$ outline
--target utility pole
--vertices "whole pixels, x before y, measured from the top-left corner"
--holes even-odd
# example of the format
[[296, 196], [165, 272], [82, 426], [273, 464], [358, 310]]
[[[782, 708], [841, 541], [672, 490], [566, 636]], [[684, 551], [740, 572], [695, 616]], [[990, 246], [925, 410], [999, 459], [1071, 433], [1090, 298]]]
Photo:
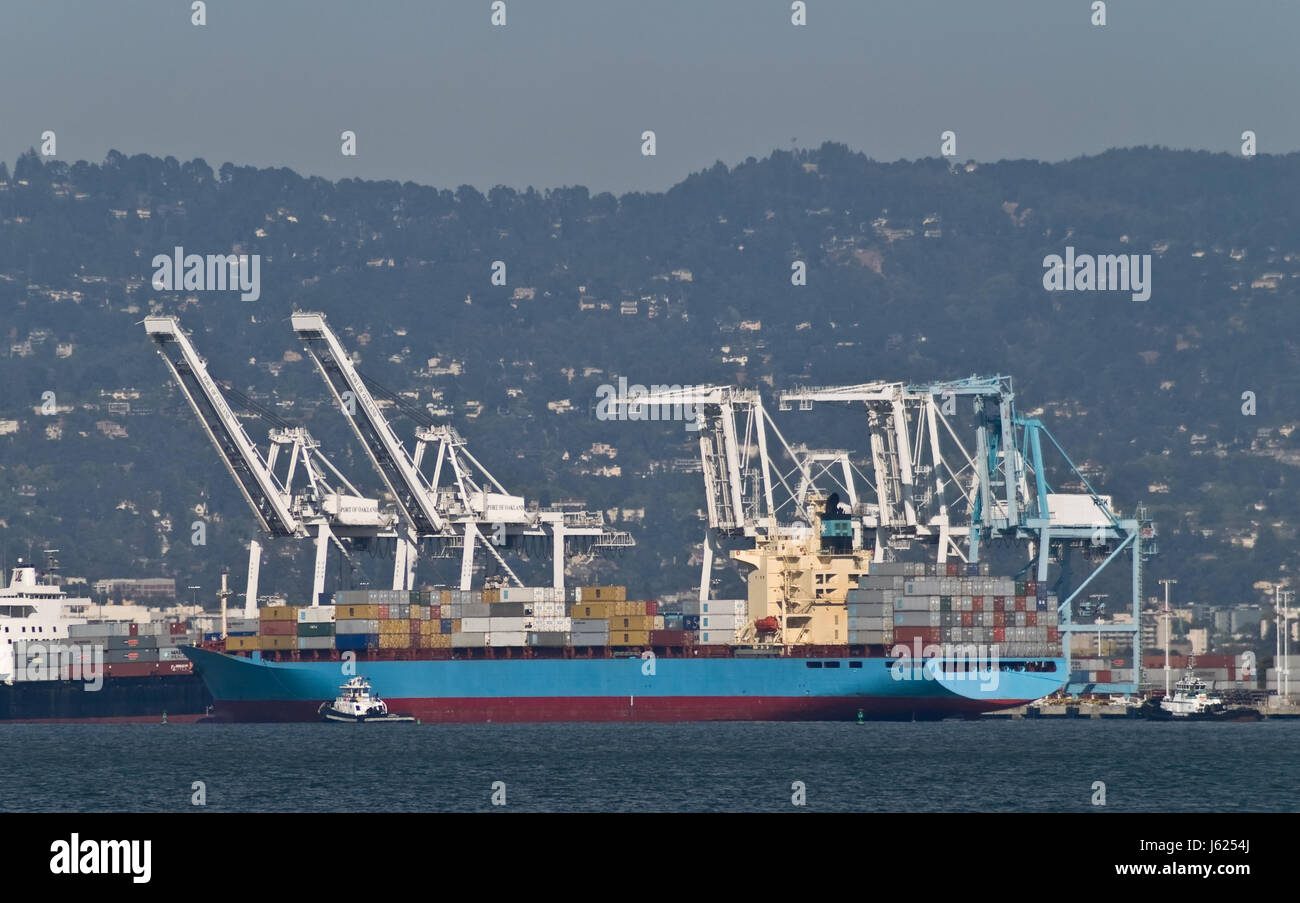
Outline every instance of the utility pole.
[[1290, 603], [1295, 595], [1293, 591], [1283, 590], [1280, 595], [1283, 606], [1280, 611], [1281, 619], [1281, 658], [1278, 674], [1282, 698], [1289, 701], [1289, 633]]
[[1165, 697], [1169, 695], [1170, 670], [1169, 663], [1169, 646], [1171, 630], [1171, 610], [1169, 604], [1169, 586], [1178, 582], [1175, 578], [1162, 578], [1157, 582], [1164, 585], [1165, 593], [1164, 613], [1166, 622], [1165, 649], [1165, 662], [1164, 666], [1165, 680]]

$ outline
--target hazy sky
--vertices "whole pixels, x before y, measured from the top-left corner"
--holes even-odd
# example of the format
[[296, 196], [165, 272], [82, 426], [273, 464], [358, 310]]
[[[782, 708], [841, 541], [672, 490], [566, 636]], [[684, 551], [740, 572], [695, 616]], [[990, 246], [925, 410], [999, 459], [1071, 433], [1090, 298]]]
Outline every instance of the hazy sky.
[[[880, 160], [935, 156], [942, 130], [955, 130], [959, 159], [1035, 158], [1053, 160], [1141, 144], [1238, 152], [1243, 129], [1256, 131], [1261, 154], [1300, 149], [1300, 121], [1295, 106], [1300, 5], [1276, 0], [1110, 0], [1105, 28], [1090, 25], [1091, 0], [807, 0], [807, 26], [792, 26], [789, 0], [506, 0], [507, 26], [490, 25], [491, 0], [311, 0], [208, 0], [206, 27], [191, 26], [190, 0], [28, 0], [6, 4], [0, 41], [0, 158], [10, 163], [53, 128], [59, 159], [101, 161], [108, 150], [291, 168], [309, 174], [412, 180], [444, 187], [587, 185], [597, 190], [661, 189], [718, 160], [731, 164], [779, 149], [837, 140]], [[358, 133], [358, 156], [341, 155], [339, 135], [346, 128]], [[648, 128], [657, 134], [657, 157], [642, 157], [640, 135]]]

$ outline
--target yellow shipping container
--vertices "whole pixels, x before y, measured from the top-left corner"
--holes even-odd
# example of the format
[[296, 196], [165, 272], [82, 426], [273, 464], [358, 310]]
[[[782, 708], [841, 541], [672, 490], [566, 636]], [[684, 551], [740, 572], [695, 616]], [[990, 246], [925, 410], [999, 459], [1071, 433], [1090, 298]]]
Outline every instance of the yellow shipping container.
[[288, 621], [297, 621], [298, 606], [269, 606], [261, 609], [259, 613], [262, 620]]
[[410, 610], [410, 616], [411, 620], [417, 620], [423, 617], [422, 611], [427, 607], [416, 604], [412, 604]]
[[272, 650], [297, 649], [297, 635], [278, 635], [276, 636], [260, 636], [262, 650]]
[[407, 634], [383, 634], [381, 633], [379, 637], [379, 648], [384, 649], [402, 649], [411, 647], [411, 637]]
[[645, 630], [635, 631], [611, 630], [610, 637], [610, 646], [641, 646], [649, 644], [649, 631]]
[[581, 588], [580, 597], [583, 603], [594, 601], [626, 601], [626, 586], [592, 586]]
[[441, 633], [441, 624], [439, 620], [422, 620], [420, 623], [420, 631], [421, 635], [436, 635]]
[[452, 632], [457, 633], [461, 632], [462, 628], [462, 623], [461, 619], [454, 619], [452, 622]]
[[647, 615], [629, 615], [621, 617], [617, 616], [609, 618], [611, 633], [615, 631], [648, 631], [654, 629], [654, 617]]
[[227, 651], [239, 651], [258, 650], [262, 648], [261, 643], [262, 637], [258, 636], [232, 636], [226, 638], [225, 647]]
[[451, 644], [451, 635], [439, 634], [420, 635], [419, 642], [419, 648], [423, 649], [442, 648], [450, 648]]
[[336, 605], [336, 617], [340, 620], [348, 619], [355, 620], [372, 620], [379, 619], [379, 605], [366, 604], [362, 605]]
[[499, 589], [484, 589], [482, 596], [482, 601], [485, 603], [496, 603], [501, 601]]
[[452, 590], [440, 590], [440, 604], [450, 604], [452, 601]]
[[378, 623], [380, 636], [391, 635], [405, 635], [410, 633], [410, 623], [409, 619], [381, 619]]
[[571, 618], [585, 618], [606, 619], [618, 615], [618, 602], [602, 602], [600, 603], [574, 603], [571, 610]]

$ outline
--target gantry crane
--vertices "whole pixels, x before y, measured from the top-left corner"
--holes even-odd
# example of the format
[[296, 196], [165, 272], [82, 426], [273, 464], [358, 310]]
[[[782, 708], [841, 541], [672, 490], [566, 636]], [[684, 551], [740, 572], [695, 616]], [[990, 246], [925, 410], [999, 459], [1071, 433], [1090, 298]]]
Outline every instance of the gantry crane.
[[[879, 381], [851, 386], [794, 389], [780, 394], [780, 408], [809, 410], [815, 401], [865, 404], [874, 471], [875, 511], [861, 518], [863, 527], [876, 533], [876, 557], [885, 557], [917, 540], [937, 544], [937, 561], [946, 562], [950, 553], [970, 562], [980, 561], [981, 545], [992, 538], [1028, 544], [1026, 571], [1034, 567], [1037, 581], [1047, 586], [1051, 560], [1063, 563], [1058, 580], [1059, 620], [1068, 667], [1072, 633], [1110, 631], [1131, 634], [1137, 657], [1143, 561], [1154, 553], [1155, 527], [1139, 505], [1134, 517], [1120, 518], [1109, 496], [1099, 495], [1040, 420], [1016, 415], [1011, 377], [992, 376], [916, 385]], [[1071, 615], [1073, 602], [1101, 572], [1127, 551], [1131, 560], [1132, 623], [1074, 625]], [[1044, 447], [1050, 444], [1084, 492], [1054, 492], [1049, 485]], [[1076, 585], [1065, 566], [1069, 548], [1084, 549], [1103, 560]], [[963, 444], [951, 419], [958, 414], [959, 398], [972, 405], [977, 424], [971, 451]], [[1107, 685], [1099, 690], [1136, 691], [1135, 683]]]
[[[344, 556], [348, 554], [338, 538], [392, 536], [397, 519], [394, 513], [381, 511], [377, 499], [365, 498], [320, 451], [319, 443], [302, 427], [269, 430], [269, 451], [264, 458], [248, 435], [175, 316], [145, 317], [144, 326], [254, 515], [264, 535], [274, 538], [315, 538], [315, 562], [311, 603], [318, 606], [323, 593], [328, 549], [332, 542]], [[255, 617], [262, 543], [256, 538], [250, 541], [244, 615]], [[285, 468], [282, 477], [275, 469], [282, 460]], [[295, 489], [295, 479], [306, 484]]]
[[[707, 521], [703, 540], [699, 597], [702, 602], [709, 599], [713, 561], [725, 537], [744, 537], [759, 540], [806, 535], [812, 520], [813, 492], [819, 502], [826, 494], [817, 481], [831, 478], [856, 508], [857, 496], [847, 451], [811, 451], [803, 446], [791, 446], [766, 411], [759, 391], [727, 386], [654, 386], [623, 389], [608, 399], [609, 411], [621, 420], [683, 420], [687, 429], [696, 432], [705, 487]], [[783, 471], [769, 452], [768, 431], [773, 435], [790, 469]], [[832, 468], [841, 464], [844, 481], [839, 481]]]
[[[552, 548], [552, 583], [557, 590], [564, 587], [566, 538], [585, 540], [590, 548], [633, 546], [631, 534], [605, 528], [601, 513], [530, 507], [522, 496], [512, 495], [468, 450], [466, 442], [452, 427], [426, 421], [415, 432], [414, 452], [408, 452], [376, 402], [369, 385], [321, 313], [294, 312], [291, 326], [310, 355], [390, 494], [396, 500], [403, 522], [399, 545], [399, 567], [405, 566], [404, 585], [411, 586], [421, 539], [431, 538], [452, 547], [461, 544], [460, 587], [470, 589], [476, 548], [482, 544], [514, 583], [523, 585], [498, 549], [515, 536], [536, 536], [548, 539]], [[431, 448], [434, 460], [432, 476], [426, 476]]]

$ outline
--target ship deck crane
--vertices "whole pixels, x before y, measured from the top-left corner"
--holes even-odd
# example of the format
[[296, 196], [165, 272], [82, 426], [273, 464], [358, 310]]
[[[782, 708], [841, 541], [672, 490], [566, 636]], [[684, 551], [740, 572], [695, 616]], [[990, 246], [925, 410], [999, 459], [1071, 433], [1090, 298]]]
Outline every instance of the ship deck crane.
[[[395, 499], [404, 522], [405, 536], [398, 538], [405, 586], [412, 585], [420, 540], [428, 537], [461, 548], [460, 587], [470, 589], [476, 550], [481, 544], [515, 584], [523, 584], [498, 550], [513, 536], [548, 537], [552, 547], [552, 583], [558, 590], [564, 587], [566, 538], [585, 540], [591, 548], [633, 546], [631, 534], [607, 529], [600, 513], [545, 509], [529, 505], [522, 496], [512, 495], [468, 450], [465, 440], [452, 428], [417, 415], [423, 422], [415, 433], [414, 452], [409, 452], [385, 417], [368, 384], [321, 313], [294, 312], [292, 324], [388, 490]], [[425, 476], [432, 456], [433, 474]]]
[[[392, 534], [396, 515], [380, 510], [378, 500], [365, 498], [321, 452], [318, 443], [304, 428], [271, 429], [268, 454], [264, 457], [248, 435], [175, 316], [146, 316], [144, 325], [175, 380], [257, 520], [263, 534], [273, 538], [305, 538], [314, 534], [316, 552], [311, 604], [318, 605], [324, 589], [328, 549], [331, 543], [347, 556], [339, 537], [374, 537]], [[251, 539], [244, 614], [248, 617], [256, 616], [261, 550], [260, 540]], [[277, 466], [283, 464], [283, 475], [277, 473]]]
[[[1100, 496], [1040, 420], [1016, 415], [1010, 376], [978, 377], [917, 385], [882, 381], [841, 387], [800, 388], [780, 394], [781, 409], [810, 409], [814, 402], [862, 402], [867, 410], [879, 517], [863, 520], [863, 527], [876, 530], [877, 555], [887, 555], [917, 539], [937, 544], [940, 563], [951, 554], [970, 562], [978, 562], [982, 543], [993, 537], [1028, 543], [1030, 561], [1024, 569], [1035, 568], [1037, 581], [1046, 585], [1052, 558], [1063, 562], [1069, 548], [1085, 548], [1105, 559], [1075, 586], [1062, 573], [1059, 612], [1067, 668], [1073, 632], [1111, 631], [1131, 634], [1137, 658], [1143, 563], [1154, 551], [1154, 525], [1139, 506], [1135, 517], [1121, 518], [1107, 496]], [[1131, 624], [1077, 625], [1072, 622], [1072, 604], [1091, 582], [1126, 551], [1131, 558]], [[1045, 450], [1053, 448], [1084, 492], [1053, 492], [1048, 483]], [[957, 414], [958, 398], [969, 399], [977, 419], [973, 452], [964, 445], [949, 418]], [[1134, 683], [1107, 685], [1103, 691], [1136, 692], [1136, 668]]]

